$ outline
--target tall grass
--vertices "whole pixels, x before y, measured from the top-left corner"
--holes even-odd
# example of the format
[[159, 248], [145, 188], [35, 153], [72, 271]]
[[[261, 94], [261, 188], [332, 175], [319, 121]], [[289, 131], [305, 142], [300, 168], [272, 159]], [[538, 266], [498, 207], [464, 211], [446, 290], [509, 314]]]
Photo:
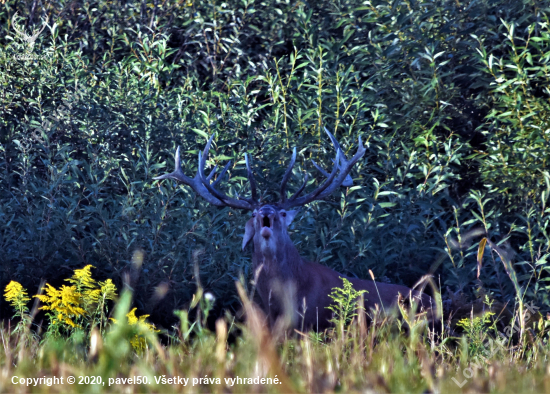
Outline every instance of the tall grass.
[[[491, 327], [481, 324], [479, 318], [465, 319], [462, 325], [466, 328], [464, 337], [454, 337], [447, 328], [442, 333], [430, 327], [425, 315], [398, 316], [396, 312], [368, 311], [358, 308], [357, 314], [344, 329], [336, 328], [320, 333], [291, 332], [287, 329], [268, 331], [264, 314], [247, 296], [242, 284], [236, 283], [246, 317], [245, 323], [238, 323], [230, 314], [217, 320], [213, 331], [206, 329], [206, 318], [214, 300], [196, 293], [201, 320], [190, 324], [187, 311], [179, 312], [180, 324], [171, 330], [158, 333], [144, 325], [131, 324], [125, 317], [130, 311], [132, 293], [124, 289], [114, 309], [115, 324], [111, 324], [104, 336], [95, 328], [88, 335], [48, 336], [41, 340], [34, 334], [28, 320], [26, 329], [14, 331], [10, 322], [0, 328], [0, 336], [4, 350], [0, 355], [0, 392], [160, 392], [164, 393], [231, 392], [241, 393], [280, 392], [445, 392], [547, 392], [550, 387], [549, 346], [547, 340], [546, 324], [542, 318], [529, 330], [525, 340], [508, 342], [501, 346], [489, 340], [492, 336]], [[137, 335], [144, 339], [143, 349], [132, 346], [132, 341]], [[467, 345], [475, 339], [479, 340], [481, 351], [474, 351]], [[48, 378], [63, 377], [63, 384], [48, 385]], [[22, 378], [43, 379], [29, 382], [30, 388], [20, 384]], [[73, 385], [66, 382], [70, 375], [77, 379]], [[407, 314], [406, 305], [402, 305], [401, 312]], [[367, 313], [371, 320], [367, 325]]]

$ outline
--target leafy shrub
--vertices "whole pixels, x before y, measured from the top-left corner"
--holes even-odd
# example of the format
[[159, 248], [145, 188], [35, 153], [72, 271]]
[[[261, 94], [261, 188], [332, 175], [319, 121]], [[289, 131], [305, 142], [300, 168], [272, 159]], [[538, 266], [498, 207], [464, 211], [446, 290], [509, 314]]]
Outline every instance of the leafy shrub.
[[527, 204], [541, 204], [544, 212], [549, 196], [547, 190], [550, 186], [550, 175], [547, 171], [548, 167], [550, 130], [547, 117], [549, 111], [548, 98], [550, 92], [546, 86], [549, 79], [547, 62], [550, 54], [549, 42], [548, 19], [545, 15], [545, 22], [532, 23], [524, 30], [517, 31], [516, 22], [502, 23], [505, 30], [498, 33], [502, 38], [502, 44], [493, 47], [488, 51], [480, 37], [479, 57], [484, 66], [485, 78], [490, 80], [488, 95], [491, 110], [487, 116], [488, 123], [482, 132], [487, 138], [486, 148], [475, 155], [479, 160], [482, 179], [487, 187], [512, 200], [515, 207]]

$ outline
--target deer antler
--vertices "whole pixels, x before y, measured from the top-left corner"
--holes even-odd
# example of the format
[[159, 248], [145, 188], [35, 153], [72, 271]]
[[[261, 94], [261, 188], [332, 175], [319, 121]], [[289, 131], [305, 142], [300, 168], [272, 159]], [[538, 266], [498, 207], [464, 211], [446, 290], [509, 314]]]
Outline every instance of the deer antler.
[[175, 157], [175, 170], [171, 173], [166, 174], [153, 178], [154, 180], [173, 179], [179, 181], [189, 186], [198, 194], [208, 202], [217, 206], [227, 206], [240, 209], [252, 210], [256, 208], [259, 204], [257, 197], [256, 184], [246, 156], [246, 162], [249, 182], [251, 186], [251, 198], [236, 199], [230, 197], [216, 189], [216, 187], [222, 179], [230, 166], [231, 161], [226, 164], [224, 168], [213, 183], [210, 183], [217, 169], [216, 165], [207, 177], [204, 175], [204, 169], [210, 148], [214, 135], [212, 135], [208, 141], [203, 152], [199, 152], [198, 159], [198, 168], [197, 173], [194, 178], [190, 178], [183, 173], [180, 162], [180, 149], [178, 146]]
[[[287, 201], [286, 194], [286, 185], [292, 174], [292, 170], [296, 160], [296, 153], [297, 155], [296, 147], [294, 147], [293, 150], [293, 154], [291, 158], [291, 161], [286, 172], [285, 173], [282, 180], [280, 188], [280, 194], [281, 202], [284, 202], [283, 203]], [[305, 182], [303, 186], [300, 190], [300, 192], [302, 191], [305, 186]], [[307, 173], [306, 172], [306, 177], [307, 177]], [[298, 192], [294, 195], [298, 194]], [[307, 178], [306, 179], [307, 182]]]
[[[333, 160], [334, 165], [331, 173], [329, 174], [312, 160], [313, 165], [327, 178], [319, 187], [312, 192], [302, 197], [298, 197], [305, 188], [307, 181], [307, 174], [306, 174], [304, 183], [296, 193], [291, 198], [287, 200], [286, 195], [286, 185], [292, 173], [292, 169], [296, 160], [296, 148], [294, 148], [293, 154], [288, 168], [283, 177], [280, 190], [281, 196], [281, 200], [279, 206], [286, 209], [291, 207], [304, 205], [315, 200], [321, 200], [327, 197], [342, 185], [348, 187], [353, 184], [349, 173], [353, 167], [366, 152], [366, 151], [359, 136], [358, 142], [359, 146], [355, 155], [349, 160], [347, 159], [335, 137], [325, 128], [325, 130], [332, 142], [336, 150], [336, 156]], [[338, 176], [335, 175], [339, 172]]]
[[[334, 135], [331, 134], [326, 127], [324, 129], [326, 133], [327, 133], [333, 144], [336, 150], [341, 150], [343, 159], [347, 160], [346, 156], [343, 153], [343, 151], [340, 146]], [[348, 174], [343, 181], [341, 186], [347, 187], [351, 187], [353, 185], [353, 181], [351, 177], [348, 172]], [[322, 173], [324, 172], [321, 167], [317, 166], [315, 162], [314, 164], [319, 171], [320, 169]], [[327, 175], [326, 172], [324, 173], [325, 177], [328, 177], [328, 173]], [[359, 141], [361, 145], [361, 142], [360, 138], [359, 136]], [[342, 170], [342, 167], [340, 167], [340, 170]]]

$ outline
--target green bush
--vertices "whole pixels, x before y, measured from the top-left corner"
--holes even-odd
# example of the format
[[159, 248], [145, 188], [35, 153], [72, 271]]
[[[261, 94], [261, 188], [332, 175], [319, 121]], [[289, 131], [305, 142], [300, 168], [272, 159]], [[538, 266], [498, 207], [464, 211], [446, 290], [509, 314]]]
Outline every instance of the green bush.
[[[369, 150], [353, 172], [355, 186], [303, 208], [291, 232], [303, 256], [330, 266], [347, 275], [368, 278], [369, 268], [378, 279], [412, 285], [425, 273], [434, 273], [440, 286], [471, 293], [474, 286], [502, 300], [513, 300], [517, 293], [498, 255], [486, 253], [478, 281], [476, 275], [477, 238], [460, 241], [481, 226], [497, 244], [509, 242], [515, 253], [514, 266], [524, 295], [547, 307], [548, 235], [548, 156], [546, 122], [547, 10], [531, 0], [489, 0], [467, 3], [447, 0], [310, 2], [256, 1], [137, 3], [94, 1], [35, 3], [9, 1], [0, 8], [0, 102], [0, 286], [15, 279], [34, 292], [41, 277], [56, 286], [75, 269], [94, 264], [99, 279], [113, 278], [119, 287], [125, 277], [136, 292], [135, 304], [154, 320], [171, 325], [172, 311], [190, 302], [198, 280], [222, 302], [216, 308], [239, 308], [234, 283], [240, 275], [249, 276], [250, 257], [239, 250], [246, 214], [209, 206], [185, 186], [151, 178], [172, 168], [176, 146], [182, 146], [184, 172], [195, 174], [198, 154], [208, 135], [217, 134], [209, 165], [233, 161], [225, 191], [246, 196], [243, 153], [250, 152], [264, 201], [274, 200], [293, 145], [298, 147], [300, 160], [289, 187], [299, 187], [306, 171], [313, 185], [319, 177], [309, 158], [329, 168], [334, 151], [323, 134], [324, 126], [334, 133], [349, 156], [354, 153], [359, 135]], [[49, 23], [32, 47], [13, 27], [14, 20], [19, 32], [38, 32], [47, 14]], [[133, 265], [130, 257], [137, 248], [145, 254], [143, 265]], [[160, 287], [170, 289], [161, 303], [154, 295]]]

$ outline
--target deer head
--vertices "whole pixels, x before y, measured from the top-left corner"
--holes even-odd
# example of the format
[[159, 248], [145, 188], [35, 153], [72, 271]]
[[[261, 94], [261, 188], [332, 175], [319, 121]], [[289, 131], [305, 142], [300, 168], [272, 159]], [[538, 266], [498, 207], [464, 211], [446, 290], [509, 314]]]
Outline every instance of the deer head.
[[274, 205], [270, 205], [266, 204], [257, 209], [252, 213], [252, 218], [245, 224], [245, 233], [243, 238], [242, 249], [244, 250], [247, 244], [254, 238], [254, 250], [269, 258], [277, 258], [277, 252], [284, 251], [286, 244], [292, 243], [286, 230], [298, 212], [294, 210], [287, 211]]

